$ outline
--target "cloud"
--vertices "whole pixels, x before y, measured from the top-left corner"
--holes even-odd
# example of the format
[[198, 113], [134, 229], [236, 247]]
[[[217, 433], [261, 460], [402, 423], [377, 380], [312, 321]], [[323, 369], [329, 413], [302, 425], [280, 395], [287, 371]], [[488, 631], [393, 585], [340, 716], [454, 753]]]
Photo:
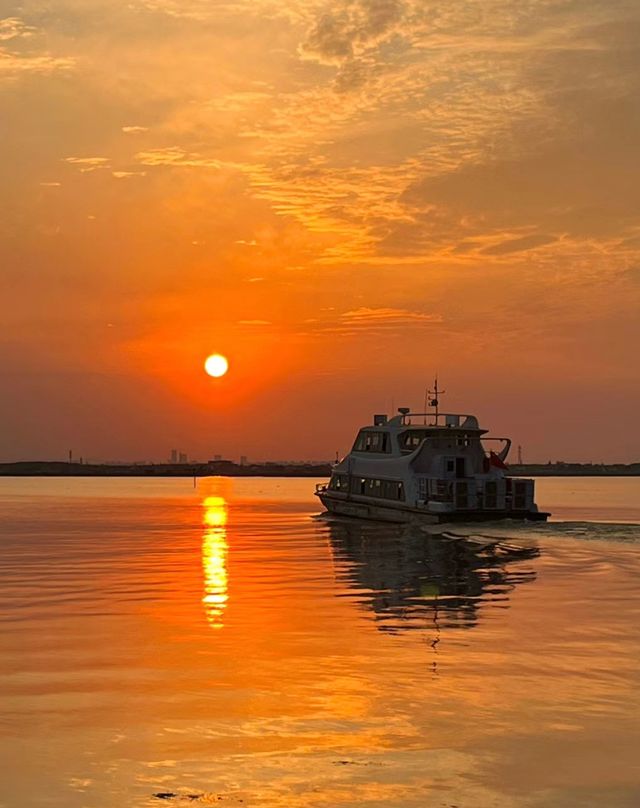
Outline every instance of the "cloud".
[[525, 236], [506, 240], [480, 250], [481, 254], [498, 256], [525, 251], [556, 242], [557, 237], [543, 234], [532, 234]]
[[394, 327], [402, 325], [423, 325], [443, 322], [442, 315], [388, 307], [378, 308], [361, 307], [357, 309], [345, 312], [340, 315], [343, 321], [353, 326], [372, 327]]
[[29, 25], [17, 16], [0, 19], [0, 43], [7, 43], [0, 51], [0, 78], [7, 78], [12, 79], [22, 74], [47, 74], [62, 70], [67, 70], [75, 66], [75, 60], [71, 58], [53, 55], [48, 52], [34, 50], [35, 46], [30, 47], [30, 40], [40, 33], [36, 27]]
[[119, 171], [112, 171], [112, 176], [119, 179], [135, 177], [142, 177], [146, 176], [146, 171], [134, 171], [136, 172], [117, 170]]
[[361, 54], [368, 48], [375, 46], [392, 34], [401, 20], [406, 5], [400, 0], [353, 0], [336, 5], [332, 3], [328, 10], [321, 11], [298, 50], [302, 56], [329, 65], [339, 64]]
[[350, 20], [347, 12], [343, 11], [339, 14], [326, 13], [321, 16], [309, 33], [306, 40], [301, 46], [301, 53], [322, 62], [329, 64], [338, 63], [353, 56], [353, 42], [354, 34], [350, 27]]
[[394, 334], [402, 334], [409, 330], [418, 330], [432, 327], [444, 322], [444, 318], [441, 314], [418, 311], [397, 307], [376, 307], [362, 306], [339, 313], [332, 307], [323, 307], [317, 311], [321, 316], [307, 317], [299, 323], [296, 332], [297, 336], [306, 338], [324, 334], [353, 338], [370, 335]]
[[89, 173], [107, 167], [109, 162], [109, 158], [103, 157], [68, 157], [63, 160], [70, 164], [78, 167], [81, 173]]
[[267, 326], [273, 324], [269, 321], [265, 320], [254, 319], [256, 320], [241, 320], [237, 322], [241, 325], [252, 326]]
[[320, 311], [331, 311], [331, 314], [320, 317], [305, 318], [300, 325], [298, 336], [309, 336], [315, 334], [334, 334], [346, 337], [355, 337], [359, 335], [389, 333], [402, 333], [408, 329], [421, 329], [444, 322], [442, 315], [392, 307], [371, 307], [363, 306], [340, 313], [335, 313], [332, 307]]
[[15, 17], [10, 17], [8, 18], [0, 19], [0, 41], [7, 41], [19, 38], [30, 37], [35, 33], [36, 29], [28, 25], [22, 19]]
[[0, 49], [0, 78], [5, 77], [13, 78], [21, 74], [48, 74], [62, 70], [69, 70], [75, 66], [75, 59], [63, 57], [55, 57], [47, 54], [43, 55], [20, 55]]
[[139, 134], [148, 131], [148, 127], [141, 126], [135, 125], [127, 125], [121, 127], [121, 131], [126, 134]]
[[259, 18], [264, 20], [279, 19], [299, 22], [307, 17], [308, 0], [289, 0], [285, 3], [280, 0], [231, 0], [227, 2], [213, 3], [209, 0], [134, 0], [131, 7], [139, 10], [199, 23], [213, 23], [219, 25], [225, 21], [252, 18]]
[[219, 169], [226, 165], [222, 162], [215, 159], [204, 157], [197, 153], [190, 153], [178, 146], [159, 148], [140, 152], [136, 154], [134, 159], [141, 164], [149, 166], [173, 166], [196, 167], [214, 168]]

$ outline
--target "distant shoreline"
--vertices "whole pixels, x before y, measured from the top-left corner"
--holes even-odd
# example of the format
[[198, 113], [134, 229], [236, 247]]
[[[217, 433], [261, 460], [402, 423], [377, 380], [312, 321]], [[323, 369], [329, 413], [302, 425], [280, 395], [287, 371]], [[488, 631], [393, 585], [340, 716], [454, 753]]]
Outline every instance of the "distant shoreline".
[[22, 461], [13, 463], [0, 463], [0, 476], [31, 476], [108, 477], [177, 477], [240, 476], [299, 477], [329, 477], [331, 473], [331, 464], [284, 464], [274, 463], [241, 465], [226, 461], [198, 464], [88, 464], [83, 463]]
[[[228, 461], [223, 461], [199, 464], [92, 464], [44, 461], [24, 461], [11, 463], [0, 463], [0, 477], [52, 477], [201, 477], [218, 476], [241, 477], [330, 477], [332, 465], [307, 463], [296, 464], [271, 462], [267, 463], [241, 465]], [[544, 464], [511, 465], [506, 473], [510, 476], [563, 477], [621, 477], [640, 476], [640, 463], [628, 464], [583, 464], [554, 463]]]

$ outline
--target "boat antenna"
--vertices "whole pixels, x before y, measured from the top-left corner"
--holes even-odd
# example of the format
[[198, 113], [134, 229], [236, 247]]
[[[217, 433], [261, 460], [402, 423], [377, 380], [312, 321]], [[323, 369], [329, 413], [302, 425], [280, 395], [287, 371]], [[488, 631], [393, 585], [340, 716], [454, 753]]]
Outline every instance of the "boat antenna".
[[436, 374], [434, 385], [434, 390], [427, 390], [427, 397], [430, 397], [428, 401], [428, 405], [435, 408], [435, 425], [438, 426], [439, 409], [439, 396], [444, 394], [447, 392], [444, 390], [440, 390], [438, 387], [438, 378]]

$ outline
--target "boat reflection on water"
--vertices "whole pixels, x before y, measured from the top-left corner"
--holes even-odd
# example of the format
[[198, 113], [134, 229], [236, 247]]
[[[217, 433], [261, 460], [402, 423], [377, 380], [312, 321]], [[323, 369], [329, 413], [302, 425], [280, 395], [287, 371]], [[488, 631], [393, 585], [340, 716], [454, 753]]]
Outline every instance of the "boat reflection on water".
[[227, 507], [225, 499], [220, 496], [207, 496], [203, 502], [203, 520], [204, 532], [202, 544], [202, 558], [204, 582], [204, 591], [203, 602], [207, 619], [211, 627], [218, 629], [223, 626], [222, 617], [228, 601], [228, 583], [227, 560], [228, 551], [227, 534]]
[[536, 574], [527, 561], [538, 556], [540, 552], [536, 546], [524, 546], [485, 536], [466, 536], [449, 533], [438, 534], [425, 532], [424, 528], [395, 526], [333, 519], [329, 524], [329, 533], [338, 579], [346, 583], [361, 605], [374, 612], [377, 626], [381, 631], [398, 632], [409, 630], [436, 630], [438, 634], [432, 644], [438, 642], [440, 629], [471, 628], [477, 624], [483, 608], [491, 604], [504, 606], [515, 585], [535, 580]]

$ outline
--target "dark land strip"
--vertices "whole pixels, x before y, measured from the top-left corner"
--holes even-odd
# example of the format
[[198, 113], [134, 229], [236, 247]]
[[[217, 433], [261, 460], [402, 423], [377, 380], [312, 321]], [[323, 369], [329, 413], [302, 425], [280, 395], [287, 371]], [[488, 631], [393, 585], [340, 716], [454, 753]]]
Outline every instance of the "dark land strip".
[[[0, 476], [62, 476], [95, 477], [196, 477], [219, 476], [250, 477], [330, 477], [331, 464], [270, 462], [240, 465], [231, 461], [223, 460], [206, 463], [156, 464], [96, 464], [55, 461], [26, 461], [0, 464]], [[510, 465], [506, 473], [512, 476], [640, 476], [640, 463], [626, 464], [585, 464], [558, 462], [543, 464]]]

